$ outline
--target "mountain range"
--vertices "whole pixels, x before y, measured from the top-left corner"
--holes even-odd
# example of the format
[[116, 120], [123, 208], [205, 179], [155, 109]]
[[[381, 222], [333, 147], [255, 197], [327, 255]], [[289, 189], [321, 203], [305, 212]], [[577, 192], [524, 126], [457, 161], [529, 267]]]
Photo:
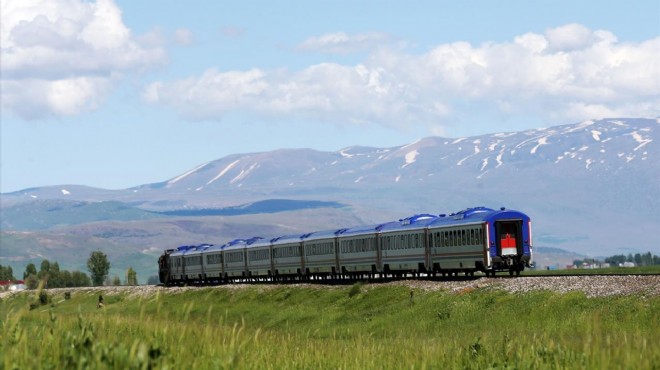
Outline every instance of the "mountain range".
[[658, 160], [658, 119], [619, 118], [583, 122], [540, 129], [458, 138], [427, 137], [405, 145], [387, 148], [351, 147], [334, 152], [323, 152], [310, 149], [283, 149], [269, 152], [236, 154], [205, 163], [166, 181], [119, 190], [111, 190], [72, 185], [42, 187], [1, 194], [0, 235], [0, 259], [19, 265], [40, 258], [62, 260], [64, 265], [82, 269], [89, 251], [99, 249], [111, 251], [117, 274], [132, 264], [144, 275], [155, 274], [155, 260], [161, 250], [183, 244], [224, 243], [235, 237], [270, 236], [382, 222], [409, 216], [416, 213], [451, 213], [467, 207], [480, 206], [515, 208], [531, 216], [534, 227], [534, 244], [542, 250], [559, 248], [577, 255], [603, 256], [660, 250], [660, 164]]

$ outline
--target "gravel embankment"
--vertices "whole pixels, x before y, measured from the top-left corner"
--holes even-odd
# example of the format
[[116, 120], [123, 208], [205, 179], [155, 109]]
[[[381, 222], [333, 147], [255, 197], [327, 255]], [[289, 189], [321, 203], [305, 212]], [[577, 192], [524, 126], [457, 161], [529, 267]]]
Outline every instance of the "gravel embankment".
[[[428, 291], [448, 291], [460, 294], [468, 293], [473, 290], [482, 288], [503, 290], [512, 293], [523, 293], [535, 290], [545, 290], [563, 293], [574, 291], [584, 292], [588, 297], [598, 297], [618, 295], [636, 295], [655, 296], [660, 295], [660, 275], [632, 275], [628, 276], [579, 276], [545, 277], [491, 278], [484, 278], [473, 280], [441, 281], [417, 280], [405, 280], [371, 285], [365, 284], [364, 288], [369, 289], [376, 286], [401, 286]], [[78, 294], [100, 294], [109, 295], [127, 293], [131, 296], [143, 298], [148, 298], [157, 294], [175, 294], [198, 288], [194, 287], [175, 287], [169, 288], [154, 286], [119, 286], [115, 287], [65, 288], [49, 289], [48, 293], [56, 295], [69, 291]], [[345, 287], [340, 285], [305, 284], [287, 285], [288, 286], [315, 287], [321, 289], [335, 289]], [[254, 285], [240, 284], [231, 284], [215, 288], [239, 289]], [[256, 286], [262, 289], [270, 289], [283, 286], [275, 284], [261, 284]], [[9, 292], [0, 292], [0, 299], [16, 293]], [[30, 290], [23, 293], [29, 294]]]
[[582, 291], [589, 297], [598, 297], [618, 295], [660, 295], [660, 275], [631, 275], [629, 276], [578, 276], [544, 277], [490, 278], [486, 278], [470, 281], [442, 282], [422, 281], [402, 281], [391, 284], [400, 284], [424, 290], [450, 290], [454, 292], [461, 293], [480, 288], [499, 289], [514, 293], [523, 293], [535, 290], [545, 290], [563, 293], [574, 291]]

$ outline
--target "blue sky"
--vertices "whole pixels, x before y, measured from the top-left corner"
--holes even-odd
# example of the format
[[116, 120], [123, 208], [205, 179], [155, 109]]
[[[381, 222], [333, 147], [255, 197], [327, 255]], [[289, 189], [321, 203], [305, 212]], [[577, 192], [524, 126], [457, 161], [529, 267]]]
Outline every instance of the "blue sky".
[[282, 148], [309, 148], [331, 151], [354, 145], [383, 147], [401, 145], [432, 135], [455, 137], [537, 128], [607, 117], [657, 117], [660, 113], [660, 6], [658, 1], [300, 1], [176, 1], [98, 0], [1, 1], [2, 95], [0, 138], [1, 193], [45, 185], [75, 184], [114, 189], [167, 180], [202, 163], [236, 153], [258, 152]]

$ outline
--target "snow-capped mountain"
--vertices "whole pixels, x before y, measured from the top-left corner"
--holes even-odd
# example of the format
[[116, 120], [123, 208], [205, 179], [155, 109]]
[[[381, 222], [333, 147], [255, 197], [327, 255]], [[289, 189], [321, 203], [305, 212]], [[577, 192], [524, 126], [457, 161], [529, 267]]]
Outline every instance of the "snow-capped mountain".
[[350, 147], [334, 152], [322, 152], [309, 149], [285, 149], [269, 152], [232, 155], [200, 165], [167, 181], [114, 191], [72, 186], [37, 188], [2, 195], [4, 208], [20, 202], [44, 199], [66, 199], [82, 201], [119, 201], [150, 210], [164, 210], [232, 207], [268, 199], [288, 199], [336, 202], [350, 206], [353, 213], [363, 222], [379, 222], [420, 212], [446, 213], [477, 205], [515, 208], [527, 213], [534, 219], [536, 244], [601, 255], [623, 253], [628, 250], [660, 252], [660, 166], [658, 148], [660, 119], [603, 119], [541, 129], [459, 138], [428, 137], [406, 145], [388, 148]]

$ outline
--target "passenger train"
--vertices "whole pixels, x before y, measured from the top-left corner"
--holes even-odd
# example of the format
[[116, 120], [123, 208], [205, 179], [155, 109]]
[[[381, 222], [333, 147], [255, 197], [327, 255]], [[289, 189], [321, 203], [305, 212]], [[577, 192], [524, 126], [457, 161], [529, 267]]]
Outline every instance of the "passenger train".
[[160, 282], [166, 285], [189, 284], [217, 284], [237, 282], [337, 279], [353, 279], [413, 276], [456, 276], [460, 273], [472, 276], [477, 271], [493, 276], [499, 271], [508, 271], [510, 275], [518, 274], [531, 264], [532, 256], [532, 231], [530, 218], [522, 212], [502, 208], [495, 210], [484, 207], [477, 207], [446, 215], [419, 214], [396, 221], [373, 225], [280, 236], [269, 239], [258, 237], [234, 240], [222, 245], [205, 244], [168, 249], [158, 258]]

